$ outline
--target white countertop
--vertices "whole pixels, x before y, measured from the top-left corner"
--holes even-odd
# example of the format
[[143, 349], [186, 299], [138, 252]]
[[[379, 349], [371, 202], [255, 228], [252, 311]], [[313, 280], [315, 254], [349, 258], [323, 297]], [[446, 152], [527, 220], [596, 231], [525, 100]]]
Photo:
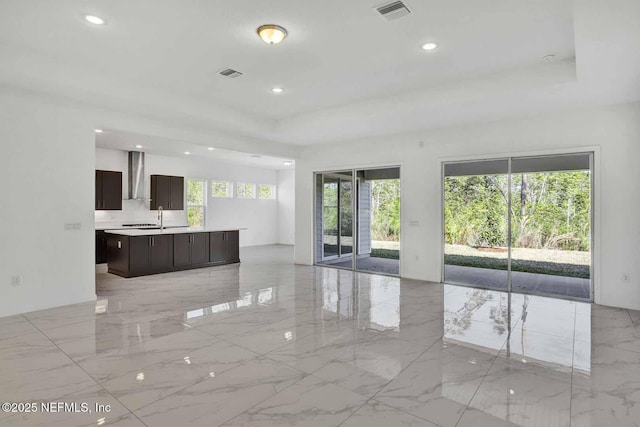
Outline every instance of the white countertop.
[[244, 230], [248, 228], [219, 228], [207, 227], [203, 228], [199, 227], [181, 227], [179, 228], [165, 228], [164, 230], [154, 229], [113, 229], [105, 230], [106, 233], [127, 236], [139, 236], [171, 234], [196, 233], [205, 232], [237, 231]]
[[[120, 223], [105, 224], [95, 223], [95, 230], [101, 231], [108, 230], [118, 230], [137, 229], [137, 227], [124, 226]], [[173, 228], [180, 227], [184, 228], [189, 227], [186, 225], [166, 225], [165, 228]], [[143, 226], [138, 228], [144, 228]], [[143, 223], [142, 221], [139, 223]]]

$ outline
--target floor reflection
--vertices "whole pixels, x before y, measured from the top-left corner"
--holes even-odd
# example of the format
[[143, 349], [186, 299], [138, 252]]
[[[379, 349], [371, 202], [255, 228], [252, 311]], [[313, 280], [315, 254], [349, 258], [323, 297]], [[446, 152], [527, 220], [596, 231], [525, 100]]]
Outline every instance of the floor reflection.
[[581, 331], [581, 351], [578, 358], [579, 368], [586, 373], [590, 371], [589, 353], [585, 350], [590, 347], [590, 333], [591, 317], [590, 304], [535, 296], [488, 290], [475, 289], [445, 284], [444, 310], [448, 315], [448, 325], [444, 332], [444, 339], [492, 351], [499, 350], [501, 357], [517, 360], [523, 363], [533, 363], [553, 368], [572, 368], [574, 364], [574, 343], [577, 329]]
[[[303, 425], [373, 425], [382, 422], [386, 425], [492, 426], [497, 425], [542, 426], [592, 426], [637, 425], [640, 418], [640, 336], [633, 321], [640, 325], [640, 313], [577, 302], [374, 275], [321, 267], [291, 265], [291, 249], [279, 247], [243, 248], [242, 265], [181, 272], [126, 280], [98, 274], [98, 302], [64, 307], [0, 319], [0, 401], [94, 401], [113, 405], [113, 412], [106, 415], [105, 424], [134, 419], [149, 425], [283, 424], [278, 412]], [[0, 425], [51, 425], [49, 419], [0, 414]], [[60, 417], [55, 425], [89, 425], [98, 419]]]

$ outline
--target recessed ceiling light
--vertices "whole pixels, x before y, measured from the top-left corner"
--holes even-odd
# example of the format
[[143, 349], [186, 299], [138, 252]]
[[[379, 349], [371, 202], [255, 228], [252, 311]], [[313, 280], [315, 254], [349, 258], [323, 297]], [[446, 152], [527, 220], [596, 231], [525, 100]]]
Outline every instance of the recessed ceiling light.
[[101, 129], [94, 129], [95, 133], [103, 133], [103, 130]]
[[436, 43], [430, 42], [422, 45], [422, 49], [428, 51], [430, 51], [435, 49], [439, 46]]
[[92, 24], [97, 25], [105, 25], [106, 23], [107, 22], [103, 19], [97, 16], [93, 15], [85, 15], [84, 18], [86, 21]]
[[185, 151], [184, 153], [185, 155], [189, 155], [192, 154], [188, 151]]
[[258, 35], [262, 40], [271, 45], [277, 44], [283, 41], [287, 37], [288, 33], [286, 29], [282, 27], [277, 25], [270, 24], [260, 26], [257, 30]]
[[283, 162], [285, 166], [291, 166], [293, 163], [290, 161], [285, 161]]
[[139, 148], [143, 148], [142, 145], [137, 145], [134, 147]]
[[210, 151], [212, 151], [216, 148], [212, 147], [208, 147], [209, 152]]
[[275, 87], [271, 89], [272, 92], [278, 94], [283, 92], [283, 89], [279, 87]]

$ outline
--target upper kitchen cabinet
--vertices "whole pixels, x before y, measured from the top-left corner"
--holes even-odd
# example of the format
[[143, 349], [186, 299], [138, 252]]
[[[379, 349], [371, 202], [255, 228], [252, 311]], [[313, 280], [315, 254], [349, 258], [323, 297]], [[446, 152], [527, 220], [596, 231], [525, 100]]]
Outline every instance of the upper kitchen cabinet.
[[95, 210], [122, 210], [122, 172], [96, 170], [95, 179]]
[[156, 175], [151, 175], [151, 197], [150, 210], [157, 210], [160, 206], [165, 210], [184, 210], [184, 178], [176, 176]]

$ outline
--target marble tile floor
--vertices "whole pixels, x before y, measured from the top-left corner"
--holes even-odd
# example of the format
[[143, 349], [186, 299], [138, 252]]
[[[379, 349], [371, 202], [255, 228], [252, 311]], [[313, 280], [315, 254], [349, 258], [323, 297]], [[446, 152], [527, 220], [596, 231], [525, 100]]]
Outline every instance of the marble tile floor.
[[[31, 402], [39, 409], [34, 413], [0, 412], [0, 426], [366, 426], [568, 426], [640, 426], [640, 313], [576, 302], [431, 283], [326, 268], [293, 265], [291, 246], [268, 246], [242, 249], [242, 264], [129, 279], [116, 278], [97, 267], [97, 301], [0, 319], [0, 402]], [[42, 413], [42, 402], [76, 403], [75, 412]]]

